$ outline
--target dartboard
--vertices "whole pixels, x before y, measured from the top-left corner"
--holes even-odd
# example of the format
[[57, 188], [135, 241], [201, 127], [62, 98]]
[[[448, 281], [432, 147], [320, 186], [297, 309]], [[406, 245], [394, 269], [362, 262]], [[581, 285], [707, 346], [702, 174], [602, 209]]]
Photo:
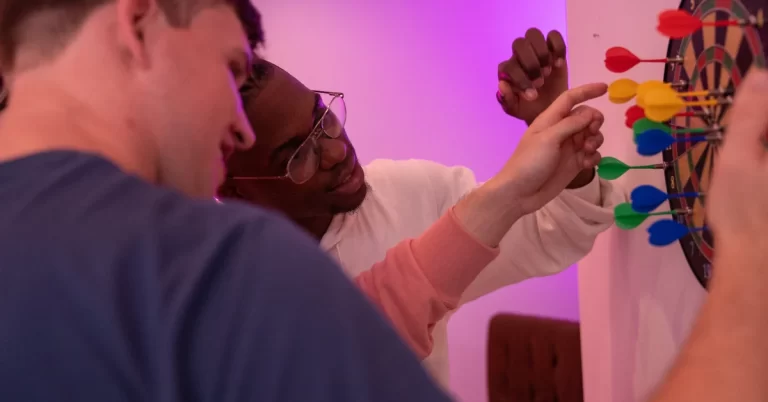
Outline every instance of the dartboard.
[[[667, 58], [682, 58], [682, 63], [668, 64], [665, 73], [665, 82], [686, 82], [689, 90], [696, 91], [722, 88], [732, 93], [753, 64], [766, 66], [765, 48], [768, 31], [759, 29], [753, 25], [741, 26], [707, 26], [688, 37], [670, 41]], [[678, 220], [690, 228], [705, 228], [704, 230], [693, 230], [679, 240], [685, 255], [697, 279], [706, 287], [710, 277], [714, 246], [714, 239], [706, 227], [705, 207], [707, 190], [718, 145], [717, 141], [678, 142], [663, 153], [663, 160], [672, 164], [672, 168], [665, 171], [667, 189], [669, 193], [683, 193], [692, 195], [670, 199], [671, 208], [677, 210], [691, 209], [690, 213], [677, 215]], [[683, 0], [679, 8], [691, 10], [692, 15], [704, 21], [746, 20], [758, 13], [758, 5], [764, 5], [766, 0]], [[674, 126], [707, 128], [716, 126], [726, 127], [728, 123], [728, 103], [722, 105], [706, 106], [694, 106], [690, 108], [702, 112], [695, 116], [676, 116], [673, 120]]]
[[763, 9], [767, 0], [683, 0], [678, 9], [659, 13], [658, 31], [670, 38], [666, 56], [644, 59], [623, 48], [615, 47], [606, 51], [606, 65], [612, 72], [625, 72], [640, 62], [665, 63], [664, 80], [652, 79], [642, 84], [625, 78], [617, 80], [608, 89], [613, 103], [624, 103], [634, 98], [637, 104], [627, 110], [627, 126], [632, 128], [639, 155], [660, 158], [661, 162], [630, 166], [612, 157], [604, 158], [597, 171], [605, 179], [615, 179], [631, 169], [659, 169], [665, 176], [665, 189], [658, 189], [648, 185], [640, 185], [632, 191], [631, 202], [617, 207], [615, 213], [617, 225], [624, 229], [633, 229], [649, 219], [656, 219], [648, 228], [650, 244], [664, 246], [678, 242], [696, 279], [706, 288], [711, 277], [715, 240], [708, 229], [705, 211], [707, 191], [722, 135], [729, 119], [729, 107], [741, 81], [752, 66], [766, 66], [766, 48], [768, 32], [763, 26]]

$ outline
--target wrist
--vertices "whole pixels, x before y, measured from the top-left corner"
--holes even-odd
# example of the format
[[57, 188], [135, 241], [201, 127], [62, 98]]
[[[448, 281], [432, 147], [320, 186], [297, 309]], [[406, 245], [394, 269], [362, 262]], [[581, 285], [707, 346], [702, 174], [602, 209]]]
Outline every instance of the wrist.
[[582, 170], [567, 186], [566, 189], [575, 189], [583, 187], [590, 183], [594, 180], [596, 173], [596, 169], [592, 168]]
[[[713, 263], [713, 283], [722, 283], [726, 286], [735, 286], [742, 289], [756, 285], [761, 287], [768, 282], [768, 273], [764, 268], [764, 262], [768, 257], [765, 252], [766, 248], [756, 244], [738, 233], [726, 234], [719, 232], [714, 232], [722, 242], [718, 244], [717, 251]], [[743, 246], [750, 243], [750, 247]]]
[[466, 230], [486, 246], [497, 247], [501, 240], [511, 227], [524, 214], [517, 197], [503, 187], [498, 185], [492, 179], [471, 192], [458, 203], [454, 210], [456, 217]]

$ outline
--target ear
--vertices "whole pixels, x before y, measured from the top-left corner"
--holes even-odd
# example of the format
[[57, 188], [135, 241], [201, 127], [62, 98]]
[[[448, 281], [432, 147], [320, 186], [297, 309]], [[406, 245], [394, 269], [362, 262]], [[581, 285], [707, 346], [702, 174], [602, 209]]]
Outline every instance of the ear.
[[127, 54], [131, 63], [136, 65], [140, 68], [147, 68], [149, 65], [149, 60], [146, 39], [146, 32], [151, 22], [162, 16], [156, 0], [117, 0], [117, 29], [118, 41]]

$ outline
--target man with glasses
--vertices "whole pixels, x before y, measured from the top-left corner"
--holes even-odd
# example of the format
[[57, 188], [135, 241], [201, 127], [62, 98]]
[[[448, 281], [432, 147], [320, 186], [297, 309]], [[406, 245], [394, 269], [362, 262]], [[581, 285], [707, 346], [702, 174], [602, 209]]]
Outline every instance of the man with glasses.
[[[346, 100], [342, 93], [311, 90], [278, 66], [263, 62], [253, 80], [256, 84], [247, 85], [242, 94], [247, 115], [258, 136], [257, 144], [249, 150], [235, 153], [227, 162], [228, 178], [220, 191], [222, 198], [237, 198], [281, 211], [316, 238], [322, 248], [338, 261], [350, 276], [356, 277], [387, 257], [388, 250], [405, 240], [418, 237], [453, 209], [456, 204], [475, 190], [489, 187], [476, 182], [471, 170], [461, 167], [446, 167], [433, 162], [413, 160], [407, 161], [378, 160], [363, 168], [359, 162], [344, 127], [346, 116]], [[574, 138], [590, 155], [586, 164], [571, 167], [568, 179], [548, 190], [535, 207], [526, 207], [527, 213], [506, 231], [500, 246], [501, 254], [473, 280], [453, 307], [477, 298], [501, 287], [533, 277], [557, 273], [576, 262], [590, 250], [596, 236], [612, 224], [612, 207], [625, 197], [595, 177], [593, 168], [599, 159], [597, 149], [602, 143], [602, 135], [592, 136], [588, 142], [578, 135]], [[434, 324], [426, 323], [434, 338], [434, 350], [424, 362], [443, 385], [448, 383], [446, 318]], [[529, 162], [529, 166], [519, 168], [535, 176], [548, 166], [546, 156], [553, 152], [550, 148], [527, 149], [522, 140], [518, 149]], [[453, 267], [446, 265], [444, 274], [446, 278], [454, 277]], [[541, 100], [546, 88], [538, 85]], [[505, 204], [516, 205], [510, 197]], [[486, 184], [493, 185], [498, 177]]]

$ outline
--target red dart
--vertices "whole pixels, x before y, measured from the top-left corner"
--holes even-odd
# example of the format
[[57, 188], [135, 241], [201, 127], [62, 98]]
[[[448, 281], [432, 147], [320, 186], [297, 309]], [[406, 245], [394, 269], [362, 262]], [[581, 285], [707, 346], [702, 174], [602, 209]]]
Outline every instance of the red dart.
[[628, 128], [632, 128], [635, 122], [640, 119], [645, 117], [645, 112], [640, 106], [635, 105], [627, 109], [625, 113], [626, 118], [625, 123]]
[[683, 10], [666, 10], [659, 14], [659, 23], [656, 29], [662, 34], [673, 39], [680, 39], [690, 35], [699, 30], [704, 26], [732, 26], [747, 25], [751, 23], [747, 21], [730, 20], [716, 21], [707, 21], [705, 22]]
[[627, 49], [622, 47], [611, 47], [606, 51], [605, 62], [606, 68], [610, 71], [616, 73], [622, 73], [628, 71], [640, 62], [651, 62], [660, 63], [675, 62], [679, 60], [675, 59], [668, 59], [664, 58], [660, 59], [641, 59]]
[[[628, 128], [632, 128], [635, 122], [640, 119], [645, 118], [645, 114], [644, 109], [637, 105], [635, 105], [627, 109], [625, 113], [626, 121], [625, 119], [625, 124]], [[705, 112], [687, 111], [675, 114], [675, 116], [680, 117], [686, 117], [703, 116], [708, 114]]]

